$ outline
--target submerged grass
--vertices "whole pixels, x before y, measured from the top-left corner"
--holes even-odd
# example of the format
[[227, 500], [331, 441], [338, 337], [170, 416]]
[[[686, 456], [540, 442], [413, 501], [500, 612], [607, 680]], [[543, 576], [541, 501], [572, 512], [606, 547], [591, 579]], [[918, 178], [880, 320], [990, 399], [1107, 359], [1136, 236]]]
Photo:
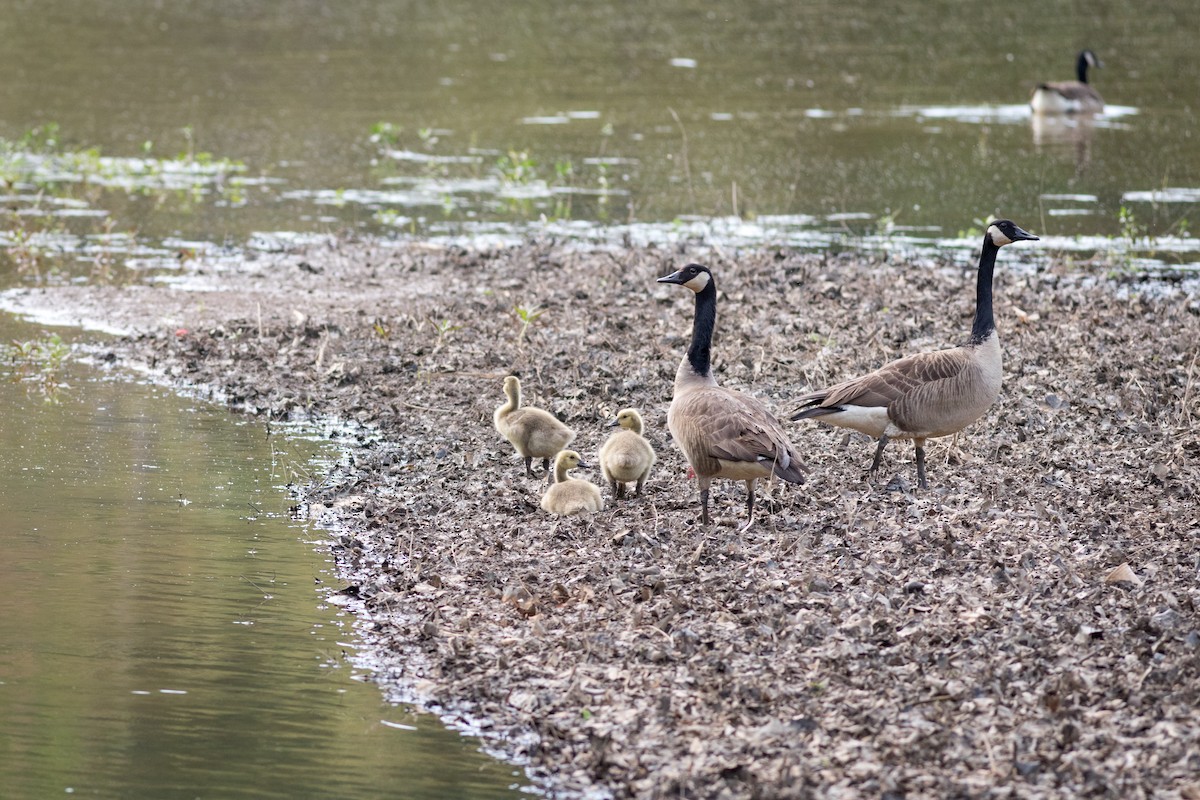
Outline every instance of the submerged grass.
[[[7, 260], [19, 278], [39, 282], [60, 272], [71, 274], [68, 264], [94, 248], [96, 252], [89, 259], [92, 280], [112, 280], [116, 269], [114, 230], [133, 224], [118, 221], [104, 208], [114, 192], [153, 200], [155, 212], [188, 210], [202, 202], [218, 202], [240, 207], [245, 201], [242, 176], [247, 167], [239, 161], [221, 158], [196, 149], [194, 133], [190, 127], [180, 130], [186, 146], [175, 158], [153, 157], [154, 143], [144, 142], [141, 155], [132, 157], [104, 156], [98, 148], [72, 149], [64, 147], [59, 126], [53, 123], [31, 129], [17, 140], [0, 139], [0, 181], [8, 192], [4, 199], [9, 212], [0, 231], [0, 259]], [[137, 245], [135, 234], [121, 237], [126, 250]]]
[[71, 347], [55, 332], [41, 339], [15, 340], [6, 345], [0, 346], [0, 357], [7, 367], [11, 379], [24, 385], [28, 392], [38, 394], [48, 403], [58, 403], [61, 392], [68, 387], [62, 376], [62, 371], [72, 352]]

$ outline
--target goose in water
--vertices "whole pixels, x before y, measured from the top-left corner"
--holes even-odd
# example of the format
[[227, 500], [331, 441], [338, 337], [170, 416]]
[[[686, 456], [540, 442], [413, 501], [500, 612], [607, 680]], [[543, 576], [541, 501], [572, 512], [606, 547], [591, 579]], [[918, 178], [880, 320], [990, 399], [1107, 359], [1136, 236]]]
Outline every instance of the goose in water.
[[1040, 83], [1033, 92], [1030, 103], [1032, 110], [1039, 114], [1090, 113], [1101, 113], [1104, 109], [1104, 100], [1096, 90], [1088, 82], [1088, 68], [1104, 66], [1091, 50], [1082, 50], [1078, 56], [1076, 67], [1077, 80]]

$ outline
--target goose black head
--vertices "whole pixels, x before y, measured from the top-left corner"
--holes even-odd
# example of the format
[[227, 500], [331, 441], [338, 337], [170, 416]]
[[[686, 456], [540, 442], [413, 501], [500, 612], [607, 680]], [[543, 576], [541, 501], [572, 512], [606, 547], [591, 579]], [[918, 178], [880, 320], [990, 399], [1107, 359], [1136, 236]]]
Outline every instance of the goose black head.
[[656, 282], [683, 285], [698, 294], [712, 283], [712, 275], [708, 268], [699, 264], [692, 263], [666, 276], [659, 278]]
[[1022, 229], [1010, 220], [1003, 219], [994, 221], [989, 224], [985, 235], [997, 248], [1016, 241], [1029, 240], [1040, 240], [1038, 237]]

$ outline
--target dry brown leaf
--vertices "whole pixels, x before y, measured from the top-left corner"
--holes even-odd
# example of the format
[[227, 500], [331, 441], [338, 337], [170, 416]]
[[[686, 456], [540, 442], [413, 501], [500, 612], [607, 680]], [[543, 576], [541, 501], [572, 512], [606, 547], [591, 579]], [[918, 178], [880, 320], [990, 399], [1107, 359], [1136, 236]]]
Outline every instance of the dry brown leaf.
[[1145, 582], [1140, 577], [1136, 575], [1128, 563], [1124, 563], [1109, 572], [1104, 579], [1105, 584], [1125, 583], [1129, 583], [1135, 586], [1140, 586]]

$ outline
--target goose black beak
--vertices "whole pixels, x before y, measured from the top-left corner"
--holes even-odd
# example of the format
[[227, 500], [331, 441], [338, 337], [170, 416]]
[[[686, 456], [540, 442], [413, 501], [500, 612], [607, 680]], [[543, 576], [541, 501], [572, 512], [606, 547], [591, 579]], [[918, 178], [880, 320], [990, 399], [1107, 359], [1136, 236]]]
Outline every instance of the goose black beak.
[[685, 282], [681, 269], [666, 276], [658, 278], [656, 282], [681, 285]]
[[590, 469], [594, 466], [590, 463], [580, 460], [576, 466], [576, 468], [583, 469]]
[[1028, 232], [1014, 225], [1014, 230], [1012, 238], [1015, 241], [1028, 240], [1035, 241], [1039, 240], [1039, 237]]

